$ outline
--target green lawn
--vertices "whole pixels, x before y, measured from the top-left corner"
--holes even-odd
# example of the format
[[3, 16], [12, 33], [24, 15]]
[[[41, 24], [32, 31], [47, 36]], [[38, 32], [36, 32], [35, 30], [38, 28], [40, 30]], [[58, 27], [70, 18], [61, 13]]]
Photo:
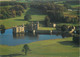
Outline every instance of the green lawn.
[[30, 8], [27, 12], [26, 14], [30, 14], [32, 18], [32, 19], [28, 21], [44, 21], [46, 15], [44, 14], [43, 13], [41, 10], [33, 8]]
[[39, 30], [56, 30], [56, 28], [50, 27], [39, 27], [38, 31]]
[[72, 8], [75, 8], [80, 7], [80, 5], [71, 5]]
[[22, 50], [24, 45], [22, 44], [23, 45], [12, 46], [8, 46], [0, 45], [0, 56], [5, 57], [10, 57], [8, 56], [15, 57], [79, 57], [79, 47], [76, 45], [72, 43], [72, 37], [68, 37], [70, 38], [59, 39], [49, 40], [39, 41], [31, 43], [28, 44], [28, 45], [31, 50], [32, 51], [28, 51], [27, 55], [25, 55], [23, 54], [25, 53], [20, 51]]

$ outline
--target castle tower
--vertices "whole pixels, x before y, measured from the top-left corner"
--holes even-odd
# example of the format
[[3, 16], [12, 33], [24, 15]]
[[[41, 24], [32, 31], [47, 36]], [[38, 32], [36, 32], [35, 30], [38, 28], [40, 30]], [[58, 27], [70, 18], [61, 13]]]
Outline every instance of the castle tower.
[[39, 28], [39, 22], [36, 23], [37, 27], [37, 31]]
[[22, 25], [13, 27], [13, 33], [18, 33], [25, 32], [25, 28], [24, 24]]

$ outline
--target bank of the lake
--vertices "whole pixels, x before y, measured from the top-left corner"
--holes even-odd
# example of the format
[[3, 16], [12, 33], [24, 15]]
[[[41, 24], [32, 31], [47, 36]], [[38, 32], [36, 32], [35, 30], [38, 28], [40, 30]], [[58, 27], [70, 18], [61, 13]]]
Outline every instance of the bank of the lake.
[[73, 44], [72, 39], [72, 37], [68, 37], [70, 38], [58, 39], [56, 39], [46, 40], [34, 42], [28, 44], [28, 45], [31, 50], [32, 51], [28, 51], [27, 55], [25, 55], [23, 54], [25, 53], [20, 51], [23, 49], [24, 44], [15, 46], [10, 46], [0, 45], [0, 56], [5, 57], [10, 57], [8, 56], [17, 57], [79, 57], [79, 47], [76, 46], [78, 45]]

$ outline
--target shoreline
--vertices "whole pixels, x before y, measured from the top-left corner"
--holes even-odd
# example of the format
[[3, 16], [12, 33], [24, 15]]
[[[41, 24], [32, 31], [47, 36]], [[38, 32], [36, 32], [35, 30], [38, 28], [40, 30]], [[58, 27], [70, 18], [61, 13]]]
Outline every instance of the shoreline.
[[[38, 42], [47, 41], [54, 40], [52, 41], [64, 39], [62, 38], [58, 38], [60, 39], [51, 39], [45, 40], [35, 41], [30, 43], [26, 43], [26, 44], [30, 44]], [[21, 44], [19, 45], [13, 45], [16, 46], [20, 46], [25, 44]], [[8, 45], [1, 45], [0, 43], [0, 46], [10, 46]], [[72, 38], [73, 37], [68, 37], [68, 38]], [[67, 37], [66, 36], [65, 40], [67, 38]], [[12, 47], [11, 45], [10, 47]]]

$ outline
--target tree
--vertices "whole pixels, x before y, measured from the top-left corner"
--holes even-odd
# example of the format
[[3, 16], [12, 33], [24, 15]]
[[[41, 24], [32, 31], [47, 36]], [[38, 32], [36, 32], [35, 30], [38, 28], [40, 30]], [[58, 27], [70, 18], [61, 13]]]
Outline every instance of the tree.
[[31, 19], [31, 15], [27, 14], [24, 16], [24, 20], [26, 20], [26, 21]]
[[72, 22], [71, 21], [71, 18], [67, 16], [68, 17], [65, 17], [64, 21], [68, 23]]
[[76, 34], [73, 36], [73, 42], [77, 44], [80, 44], [80, 41], [79, 43], [80, 39], [80, 35]]
[[5, 26], [4, 25], [0, 25], [0, 29], [3, 30], [5, 30]]
[[62, 31], [67, 31], [68, 30], [68, 26], [66, 25], [62, 25], [61, 30]]
[[12, 14], [12, 17], [16, 17], [16, 11], [14, 10], [10, 11], [12, 12], [11, 16]]
[[64, 6], [65, 7], [68, 9], [71, 8], [71, 5], [67, 3], [65, 3]]
[[20, 5], [15, 5], [15, 6], [10, 8], [10, 10], [20, 11], [24, 12], [24, 8]]
[[50, 19], [47, 15], [45, 18], [45, 25], [48, 26], [49, 26], [50, 22]]
[[22, 11], [18, 11], [17, 10], [16, 15], [21, 16], [22, 15]]
[[27, 4], [25, 3], [21, 3], [21, 5], [25, 8], [23, 9], [27, 9]]
[[27, 52], [32, 50], [29, 49], [29, 47], [26, 43], [23, 47], [23, 50], [21, 50], [25, 52], [25, 55], [27, 55]]

